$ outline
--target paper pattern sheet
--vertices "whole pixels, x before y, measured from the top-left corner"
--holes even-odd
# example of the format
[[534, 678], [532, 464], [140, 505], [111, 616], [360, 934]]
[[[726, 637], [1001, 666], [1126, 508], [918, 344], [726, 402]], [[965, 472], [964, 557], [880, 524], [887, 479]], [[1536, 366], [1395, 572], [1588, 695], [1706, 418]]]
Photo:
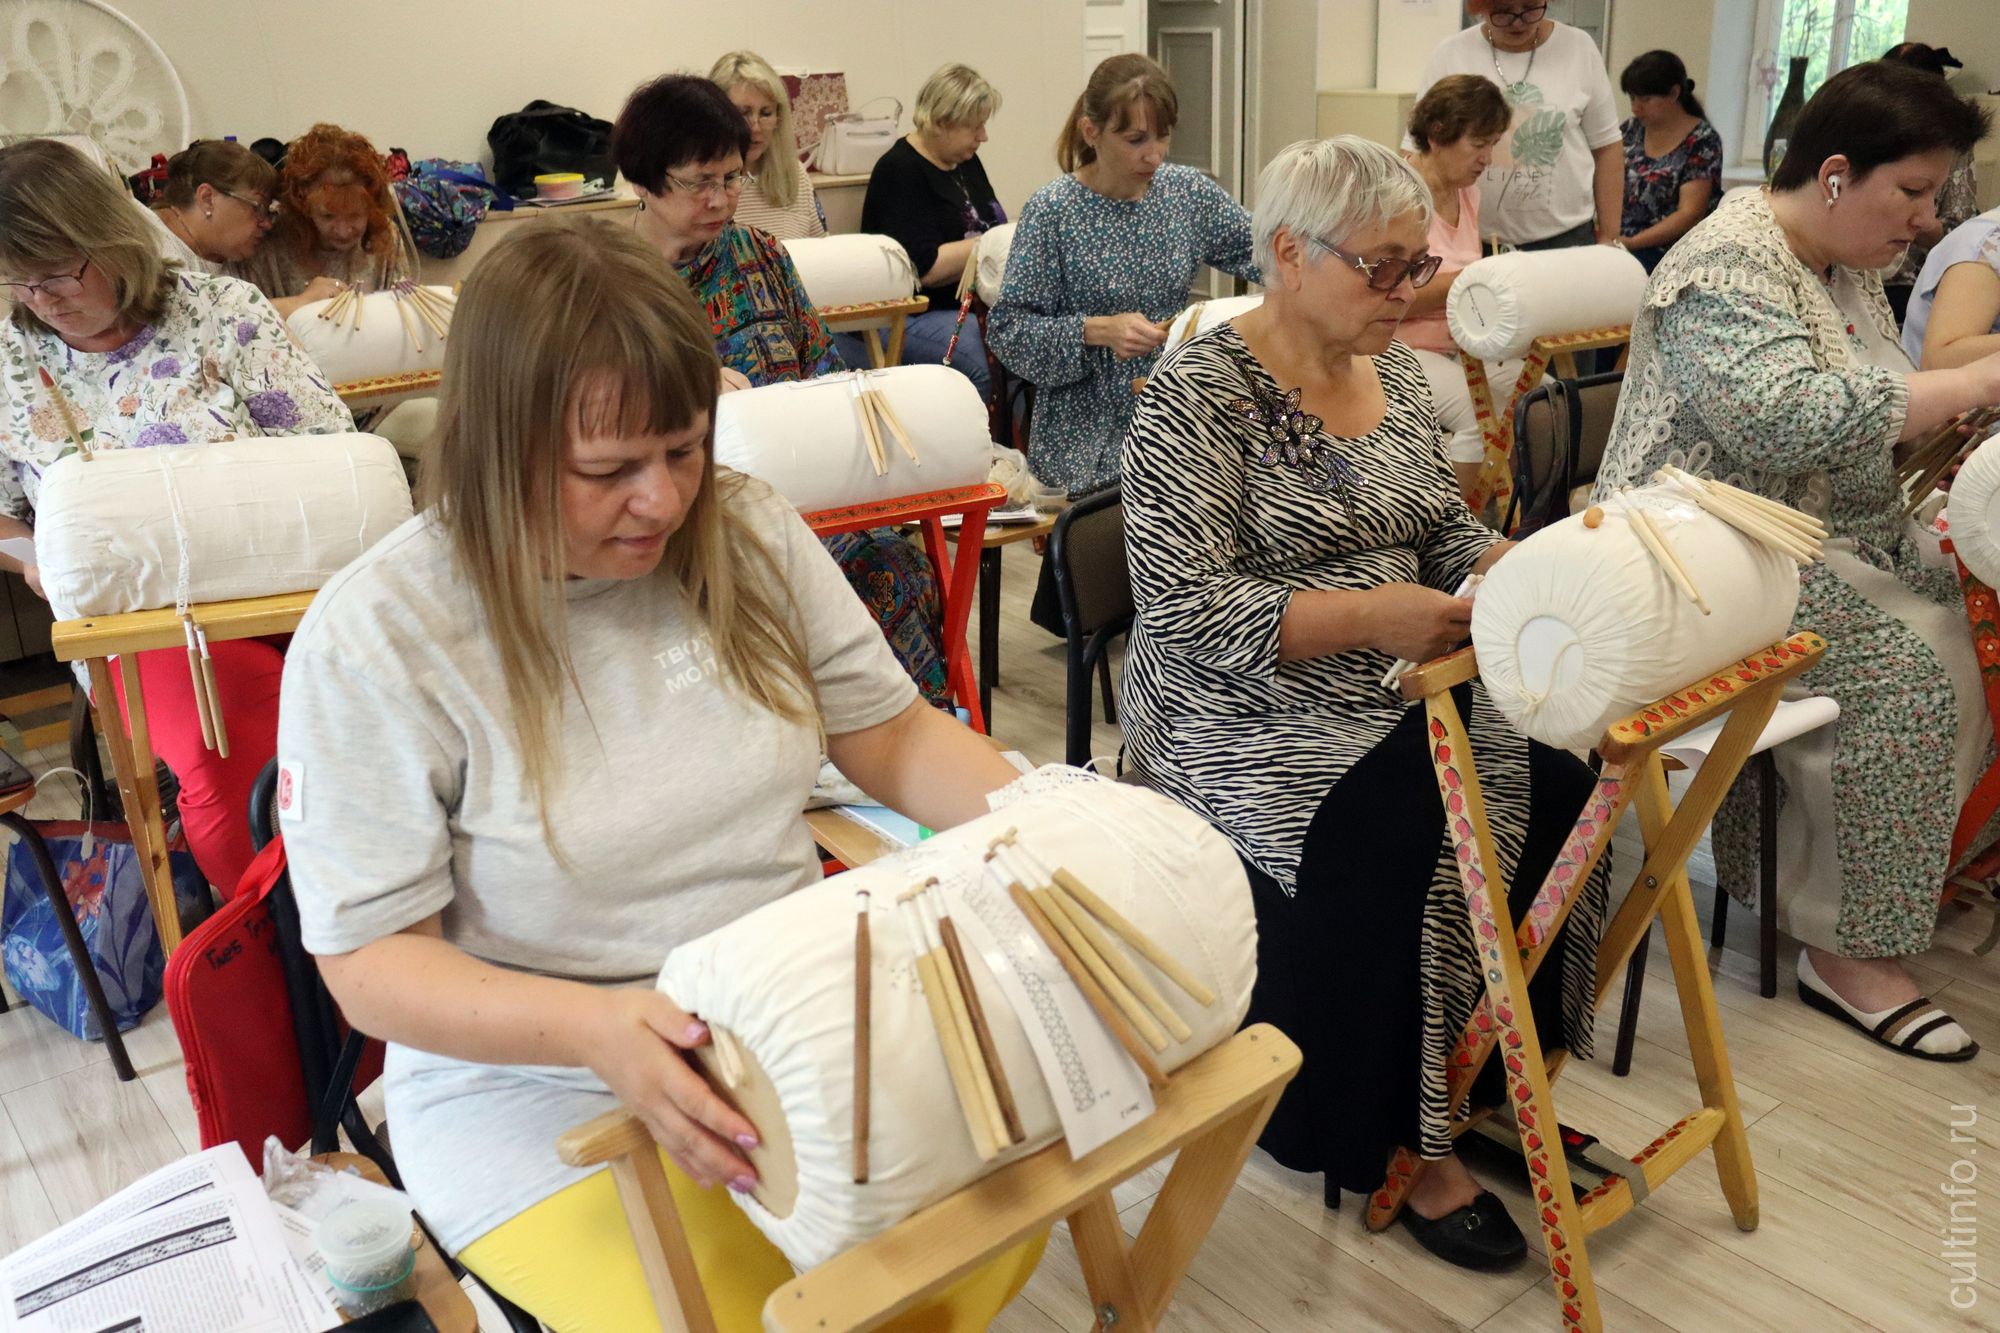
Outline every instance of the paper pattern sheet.
[[34, 1333], [316, 1333], [339, 1324], [339, 1316], [318, 1294], [292, 1256], [273, 1206], [235, 1143], [221, 1145], [163, 1168], [0, 1262], [0, 1330]]

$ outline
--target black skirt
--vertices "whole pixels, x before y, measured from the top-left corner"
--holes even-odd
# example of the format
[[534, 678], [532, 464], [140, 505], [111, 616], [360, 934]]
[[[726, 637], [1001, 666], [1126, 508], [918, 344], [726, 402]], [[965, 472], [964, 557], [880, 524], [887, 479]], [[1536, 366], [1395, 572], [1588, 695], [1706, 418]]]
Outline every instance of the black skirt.
[[[1258, 973], [1247, 1021], [1271, 1023], [1290, 1036], [1303, 1052], [1302, 1070], [1283, 1095], [1259, 1143], [1278, 1161], [1293, 1170], [1328, 1173], [1328, 1184], [1363, 1194], [1380, 1186], [1393, 1148], [1420, 1149], [1421, 1074], [1424, 1055], [1423, 969], [1428, 965], [1475, 968], [1471, 927], [1459, 892], [1457, 908], [1465, 949], [1436, 950], [1425, 943], [1426, 906], [1433, 894], [1455, 891], [1437, 882], [1444, 814], [1424, 732], [1425, 712], [1418, 706], [1328, 791], [1309, 826], [1295, 895], [1286, 895], [1269, 876], [1248, 865], [1259, 930]], [[1531, 743], [1528, 830], [1508, 900], [1517, 924], [1570, 831], [1595, 781], [1588, 767], [1567, 753]], [[1566, 922], [1528, 986], [1537, 1030], [1549, 1055], [1565, 1041], [1562, 980], [1571, 926]], [[1497, 1104], [1504, 1094], [1502, 1069], [1496, 1059], [1483, 1070], [1470, 1098], [1473, 1105]], [[1454, 692], [1470, 726], [1470, 689]]]

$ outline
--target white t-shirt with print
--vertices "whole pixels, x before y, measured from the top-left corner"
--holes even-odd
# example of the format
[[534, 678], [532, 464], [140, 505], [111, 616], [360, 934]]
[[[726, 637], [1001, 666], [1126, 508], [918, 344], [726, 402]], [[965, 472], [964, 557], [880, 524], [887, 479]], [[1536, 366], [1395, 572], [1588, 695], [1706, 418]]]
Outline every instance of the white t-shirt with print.
[[1479, 75], [1500, 84], [1514, 109], [1512, 126], [1495, 147], [1492, 163], [1480, 179], [1482, 230], [1514, 245], [1547, 239], [1595, 220], [1593, 150], [1622, 142], [1617, 107], [1603, 56], [1586, 32], [1558, 22], [1547, 40], [1531, 54], [1496, 51], [1477, 24], [1440, 43], [1425, 66], [1418, 97], [1440, 80], [1454, 74]]

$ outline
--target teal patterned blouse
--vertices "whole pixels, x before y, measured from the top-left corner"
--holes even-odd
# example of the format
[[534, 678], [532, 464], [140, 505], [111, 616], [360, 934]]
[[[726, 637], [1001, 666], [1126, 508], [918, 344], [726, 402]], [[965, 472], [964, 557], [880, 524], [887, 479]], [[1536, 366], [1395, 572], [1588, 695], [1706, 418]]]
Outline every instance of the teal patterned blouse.
[[841, 358], [805, 292], [790, 257], [772, 237], [753, 228], [733, 223], [676, 270], [706, 309], [722, 364], [743, 374], [755, 386], [807, 379], [845, 369]]

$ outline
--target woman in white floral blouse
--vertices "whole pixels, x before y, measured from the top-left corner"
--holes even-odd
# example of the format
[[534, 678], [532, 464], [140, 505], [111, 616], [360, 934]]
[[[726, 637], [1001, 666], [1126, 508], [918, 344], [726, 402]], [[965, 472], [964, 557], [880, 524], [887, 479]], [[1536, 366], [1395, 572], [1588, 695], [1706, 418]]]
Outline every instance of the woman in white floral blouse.
[[[67, 145], [32, 139], [0, 150], [0, 285], [13, 307], [0, 332], [0, 538], [32, 536], [32, 512], [45, 468], [75, 449], [56, 401], [61, 394], [95, 451], [205, 443], [239, 437], [352, 431], [352, 418], [313, 364], [289, 337], [271, 304], [249, 284], [172, 267], [159, 258], [153, 228], [113, 181]], [[213, 645], [218, 682], [230, 709], [231, 755], [224, 760], [204, 747], [184, 656], [175, 651], [141, 653], [139, 667], [155, 748], [180, 780], [179, 807], [192, 853], [210, 881], [229, 894], [252, 854], [243, 813], [254, 776], [275, 751], [280, 647], [253, 640]], [[17, 570], [41, 593], [36, 566], [0, 555], [0, 569]]]

